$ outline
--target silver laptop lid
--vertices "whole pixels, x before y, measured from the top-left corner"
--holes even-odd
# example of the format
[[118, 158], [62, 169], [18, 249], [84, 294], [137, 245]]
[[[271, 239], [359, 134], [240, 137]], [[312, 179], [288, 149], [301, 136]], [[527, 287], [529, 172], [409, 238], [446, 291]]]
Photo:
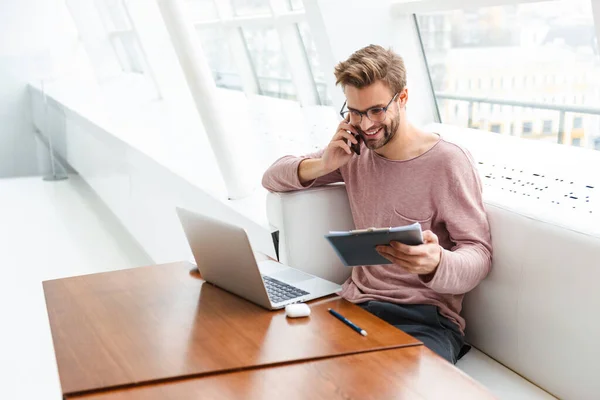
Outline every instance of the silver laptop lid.
[[260, 272], [246, 233], [244, 229], [182, 208], [177, 208], [177, 213], [182, 225], [189, 244], [203, 279], [215, 285], [269, 309], [272, 308], [268, 295], [264, 286]]

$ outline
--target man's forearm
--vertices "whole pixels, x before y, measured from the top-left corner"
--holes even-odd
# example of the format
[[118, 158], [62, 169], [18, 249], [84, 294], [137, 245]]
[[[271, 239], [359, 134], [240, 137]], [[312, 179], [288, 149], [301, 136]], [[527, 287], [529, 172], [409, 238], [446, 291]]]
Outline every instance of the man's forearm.
[[442, 258], [438, 267], [432, 277], [428, 281], [425, 277], [421, 277], [422, 282], [430, 288], [439, 293], [458, 295], [466, 293], [470, 291], [479, 284], [482, 279], [489, 273], [491, 266], [491, 254], [483, 245], [477, 244], [472, 245], [466, 245], [454, 251], [446, 250], [442, 250]]
[[308, 183], [327, 174], [332, 171], [324, 171], [322, 160], [319, 158], [309, 158], [304, 160], [299, 164], [298, 171], [298, 176], [300, 181], [303, 185]]

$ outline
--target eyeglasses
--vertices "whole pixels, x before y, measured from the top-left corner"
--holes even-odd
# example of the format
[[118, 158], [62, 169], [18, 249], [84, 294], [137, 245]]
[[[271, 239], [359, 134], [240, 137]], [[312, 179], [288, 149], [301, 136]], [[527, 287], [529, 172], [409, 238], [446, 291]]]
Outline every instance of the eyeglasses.
[[367, 109], [364, 113], [358, 110], [350, 109], [343, 110], [347, 102], [345, 101], [340, 111], [340, 114], [343, 119], [345, 119], [349, 116], [349, 122], [354, 125], [359, 125], [362, 121], [362, 116], [366, 115], [369, 120], [376, 123], [381, 122], [385, 120], [387, 110], [397, 97], [399, 93], [396, 93], [390, 101], [385, 107], [374, 107]]

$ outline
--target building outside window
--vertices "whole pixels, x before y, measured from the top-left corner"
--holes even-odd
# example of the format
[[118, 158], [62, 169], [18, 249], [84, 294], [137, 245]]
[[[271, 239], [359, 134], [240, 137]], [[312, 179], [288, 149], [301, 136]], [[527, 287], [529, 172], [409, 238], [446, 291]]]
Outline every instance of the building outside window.
[[[593, 141], [584, 138], [600, 136], [600, 61], [591, 0], [558, 0], [557, 1], [529, 2], [491, 7], [469, 8], [434, 13], [438, 18], [430, 21], [429, 30], [444, 32], [449, 46], [442, 49], [425, 48], [428, 63], [441, 116], [442, 122], [467, 127], [468, 121], [483, 120], [481, 126], [491, 126], [497, 123], [507, 126], [522, 120], [523, 133], [533, 140], [553, 140], [560, 143], [559, 132], [569, 131], [569, 126], [558, 126], [561, 119], [566, 125], [573, 110], [547, 109], [536, 107], [537, 99], [546, 99], [546, 104], [572, 106], [580, 105], [598, 110], [578, 116], [579, 120], [574, 120], [574, 127], [594, 127], [595, 130], [586, 130], [580, 143], [593, 147]], [[502, 121], [497, 121], [493, 99], [521, 103], [501, 115]], [[468, 87], [468, 82], [477, 76], [477, 84], [467, 93], [461, 93], [456, 88]], [[484, 104], [477, 116], [469, 115], [469, 104]], [[465, 105], [457, 116], [454, 111], [456, 103]], [[564, 99], [574, 99], [570, 104], [556, 103]], [[538, 134], [532, 131], [535, 125], [542, 128]], [[569, 68], [564, 67], [564, 60], [569, 60]], [[429, 15], [423, 13], [419, 18]]]
[[543, 134], [551, 134], [552, 132], [552, 127], [553, 121], [551, 120], [544, 120], [543, 123], [543, 128], [542, 130]]

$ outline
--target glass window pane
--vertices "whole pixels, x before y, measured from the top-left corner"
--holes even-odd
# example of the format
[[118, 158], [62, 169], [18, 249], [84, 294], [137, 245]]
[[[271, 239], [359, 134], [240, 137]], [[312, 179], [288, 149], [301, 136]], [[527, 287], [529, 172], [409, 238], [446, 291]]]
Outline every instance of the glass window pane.
[[141, 48], [138, 42], [136, 37], [133, 32], [128, 32], [130, 33], [120, 35], [120, 39], [122, 43], [129, 62], [129, 72], [144, 73], [144, 60]]
[[193, 23], [196, 22], [215, 20], [219, 19], [218, 13], [215, 4], [213, 0], [186, 0], [186, 10], [189, 14], [190, 18]]
[[[600, 58], [590, 0], [559, 0], [433, 13], [418, 16], [419, 25], [443, 122], [459, 125], [497, 130], [499, 124], [506, 127], [504, 134], [520, 136], [524, 134], [531, 139], [571, 144], [578, 143], [583, 147], [594, 148], [600, 135], [600, 113], [584, 114], [542, 108], [544, 104], [592, 107], [600, 106]], [[519, 102], [518, 106], [501, 106], [494, 99]]]
[[285, 4], [286, 9], [290, 11], [303, 10], [304, 10], [304, 7], [303, 0], [283, 0]]
[[118, 61], [121, 67], [122, 71], [127, 72], [131, 71], [130, 61], [123, 43], [118, 37], [116, 37], [111, 39], [111, 43], [115, 52]]
[[552, 127], [553, 125], [553, 121], [551, 120], [544, 120], [543, 125], [543, 134], [551, 134], [553, 129]]
[[257, 15], [271, 15], [271, 9], [269, 4], [269, 0], [231, 0], [232, 10], [233, 8], [234, 15], [238, 16]]
[[243, 28], [242, 30], [245, 41], [262, 94], [270, 96], [296, 100], [295, 88], [292, 80], [290, 71], [282, 51], [279, 37], [275, 28]]
[[127, 30], [131, 29], [131, 25], [127, 14], [123, 5], [122, 0], [103, 0], [105, 5], [106, 15], [104, 12], [100, 12], [101, 17], [108, 31], [123, 30]]
[[319, 96], [320, 104], [325, 105], [332, 105], [332, 100], [326, 85], [324, 73], [320, 65], [316, 48], [309, 26], [306, 22], [302, 22], [297, 25], [299, 33], [301, 37], [308, 60], [310, 68], [316, 87]]
[[215, 82], [217, 86], [241, 91], [243, 87], [241, 78], [235, 64], [231, 50], [227, 43], [226, 37], [223, 29], [215, 27], [200, 27], [196, 29], [200, 38], [202, 48], [211, 68]]

